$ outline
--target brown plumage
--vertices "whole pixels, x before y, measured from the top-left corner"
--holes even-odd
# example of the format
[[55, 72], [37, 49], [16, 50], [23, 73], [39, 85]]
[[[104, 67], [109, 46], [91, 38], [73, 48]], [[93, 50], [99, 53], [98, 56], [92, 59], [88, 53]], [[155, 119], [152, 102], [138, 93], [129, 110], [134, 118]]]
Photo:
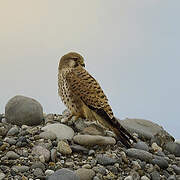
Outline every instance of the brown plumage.
[[59, 88], [58, 91], [61, 98], [64, 103], [74, 116], [85, 118], [89, 120], [96, 120], [109, 129], [113, 131], [116, 135], [118, 140], [120, 140], [127, 148], [131, 147], [130, 139], [135, 140], [127, 130], [122, 127], [118, 121], [114, 116], [111, 108], [109, 104], [108, 105], [108, 100], [104, 93], [99, 84], [84, 68], [85, 66], [83, 57], [79, 53], [72, 52], [65, 55], [60, 59], [58, 73], [58, 84]]

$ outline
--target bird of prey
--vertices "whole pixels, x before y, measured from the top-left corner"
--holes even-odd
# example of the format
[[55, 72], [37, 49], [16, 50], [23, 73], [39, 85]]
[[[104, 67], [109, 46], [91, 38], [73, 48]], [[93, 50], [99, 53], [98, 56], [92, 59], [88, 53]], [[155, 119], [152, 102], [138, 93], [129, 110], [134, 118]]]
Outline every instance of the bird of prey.
[[61, 99], [70, 111], [72, 116], [85, 118], [89, 120], [95, 120], [107, 128], [113, 131], [116, 135], [118, 140], [120, 140], [122, 144], [128, 148], [132, 147], [131, 146], [130, 138], [131, 140], [136, 141], [133, 137], [119, 122], [114, 116], [111, 108], [109, 104], [108, 105], [108, 100], [106, 96], [100, 86], [98, 82], [85, 70], [85, 66], [84, 59], [81, 55], [75, 52], [71, 52], [61, 57], [59, 64], [58, 71], [58, 92], [61, 98]]

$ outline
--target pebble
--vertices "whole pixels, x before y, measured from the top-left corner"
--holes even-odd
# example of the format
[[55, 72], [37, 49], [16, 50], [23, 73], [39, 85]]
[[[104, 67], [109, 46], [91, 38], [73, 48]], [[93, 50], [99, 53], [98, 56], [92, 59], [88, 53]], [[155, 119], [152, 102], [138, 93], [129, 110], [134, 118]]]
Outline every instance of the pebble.
[[107, 165], [106, 168], [114, 174], [118, 174], [118, 169], [114, 166]]
[[54, 172], [53, 170], [48, 169], [45, 171], [45, 175], [48, 176], [52, 175]]
[[106, 168], [102, 166], [96, 166], [92, 168], [96, 173], [101, 173], [99, 174], [105, 175], [106, 173]]
[[155, 152], [156, 152], [160, 151], [161, 153], [162, 149], [162, 148], [155, 143], [154, 144], [153, 142], [151, 146], [154, 151]]
[[177, 175], [180, 175], [180, 167], [179, 167], [175, 165], [170, 166], [172, 167]]
[[39, 134], [39, 136], [40, 138], [45, 139], [55, 140], [56, 138], [56, 134], [50, 131], [46, 131]]
[[41, 168], [37, 168], [35, 169], [34, 169], [33, 173], [35, 177], [42, 177], [44, 174]]
[[14, 159], [12, 160], [17, 159], [20, 157], [17, 153], [16, 153], [13, 151], [9, 151], [6, 153], [6, 157], [9, 159]]
[[134, 170], [138, 170], [142, 168], [141, 167], [137, 161], [132, 161], [133, 168]]
[[166, 150], [178, 157], [180, 157], [180, 144], [172, 142], [170, 142], [166, 144], [165, 147]]
[[152, 180], [160, 180], [161, 178], [160, 179], [160, 174], [156, 171], [155, 171], [151, 173], [151, 176]]
[[141, 179], [142, 180], [151, 180], [146, 176], [142, 176]]
[[82, 166], [82, 168], [89, 169], [91, 169], [91, 165], [90, 164], [86, 164]]
[[80, 178], [72, 171], [68, 169], [64, 168], [63, 168], [61, 169], [60, 169], [56, 171], [51, 175], [48, 177], [48, 180], [80, 180]]
[[100, 180], [99, 177], [95, 176], [94, 176], [93, 180]]
[[128, 176], [123, 180], [133, 180], [133, 177], [132, 176]]
[[95, 151], [93, 150], [89, 150], [88, 156], [89, 154], [90, 156], [95, 154]]
[[77, 176], [78, 176], [80, 180], [93, 180], [91, 179], [95, 176], [95, 172], [91, 169], [79, 168], [81, 169], [76, 170], [75, 172]]
[[75, 142], [81, 145], [89, 146], [100, 145], [113, 145], [117, 142], [116, 141], [115, 139], [111, 137], [107, 137], [91, 135], [77, 135], [73, 137], [74, 142]]
[[149, 151], [149, 147], [148, 146], [145, 142], [141, 141], [137, 142], [134, 146], [134, 148], [139, 149], [146, 151]]
[[61, 140], [61, 141], [58, 142], [57, 150], [64, 155], [67, 155], [72, 153], [72, 150], [70, 146], [68, 146], [70, 145], [65, 142]]
[[118, 163], [118, 159], [116, 159], [106, 156], [108, 155], [99, 154], [97, 155], [96, 156], [97, 162], [102, 165], [112, 165], [116, 163], [117, 161]]
[[19, 130], [17, 126], [12, 127], [7, 133], [7, 136], [13, 136], [18, 134], [19, 132]]
[[57, 139], [60, 140], [68, 139], [72, 139], [74, 135], [74, 132], [72, 128], [63, 124], [55, 123], [56, 124], [51, 124], [46, 126], [41, 129], [44, 131], [50, 131], [54, 133], [55, 134], [56, 134]]
[[127, 155], [131, 157], [135, 158], [148, 162], [152, 160], [153, 159], [153, 155], [150, 153], [146, 151], [138, 149], [133, 148], [129, 148], [131, 149], [126, 150]]
[[153, 165], [154, 164], [157, 164], [160, 168], [164, 169], [168, 168], [168, 164], [167, 160], [162, 157], [156, 156], [154, 157], [156, 158], [151, 161]]
[[43, 163], [39, 162], [34, 162], [31, 167], [31, 169], [34, 169], [39, 168], [43, 170], [44, 172], [45, 168], [45, 165]]
[[87, 127], [83, 129], [82, 133], [84, 134], [95, 135], [99, 135], [104, 136], [105, 135], [105, 131], [103, 127], [102, 129], [102, 127], [97, 125], [94, 123], [92, 124], [91, 124]]
[[2, 180], [7, 176], [5, 174], [1, 172], [0, 175], [0, 180]]
[[80, 145], [75, 145], [77, 144], [73, 145], [70, 146], [73, 152], [82, 152], [86, 154], [87, 154], [89, 150], [86, 148]]
[[57, 160], [57, 150], [55, 149], [51, 149], [50, 153], [51, 155], [51, 160], [54, 162], [58, 161]]
[[6, 142], [11, 145], [15, 145], [17, 141], [18, 140], [16, 140], [13, 138], [6, 137], [4, 140]]
[[0, 136], [5, 136], [7, 134], [8, 130], [4, 127], [0, 127]]
[[169, 176], [167, 180], [177, 180], [175, 176], [174, 175], [170, 175], [172, 176]]
[[34, 154], [42, 157], [43, 156], [46, 162], [48, 162], [50, 158], [50, 151], [48, 150], [44, 147], [37, 145], [38, 146], [34, 146], [32, 150], [32, 154]]
[[19, 172], [23, 173], [29, 171], [30, 168], [27, 166], [13, 166], [12, 169], [15, 170], [16, 173], [16, 171]]

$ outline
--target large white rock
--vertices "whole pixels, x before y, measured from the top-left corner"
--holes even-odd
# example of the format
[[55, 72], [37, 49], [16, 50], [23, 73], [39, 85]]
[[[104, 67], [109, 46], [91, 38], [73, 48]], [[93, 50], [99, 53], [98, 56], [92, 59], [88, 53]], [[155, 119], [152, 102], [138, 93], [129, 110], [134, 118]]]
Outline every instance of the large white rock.
[[41, 129], [44, 131], [50, 131], [54, 133], [54, 135], [55, 133], [58, 140], [68, 139], [72, 139], [74, 135], [74, 133], [73, 129], [68, 126], [67, 126], [63, 124], [58, 123], [47, 125]]

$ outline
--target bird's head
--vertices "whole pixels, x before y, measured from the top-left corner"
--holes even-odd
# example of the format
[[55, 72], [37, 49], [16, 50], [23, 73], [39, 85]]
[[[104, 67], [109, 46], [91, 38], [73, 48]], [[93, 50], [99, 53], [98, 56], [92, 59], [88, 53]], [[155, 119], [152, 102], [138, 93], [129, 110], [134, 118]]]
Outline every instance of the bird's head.
[[74, 68], [80, 66], [85, 67], [84, 58], [79, 54], [75, 52], [71, 52], [67, 54], [65, 54], [65, 55], [61, 57], [59, 65], [59, 69], [66, 68]]

